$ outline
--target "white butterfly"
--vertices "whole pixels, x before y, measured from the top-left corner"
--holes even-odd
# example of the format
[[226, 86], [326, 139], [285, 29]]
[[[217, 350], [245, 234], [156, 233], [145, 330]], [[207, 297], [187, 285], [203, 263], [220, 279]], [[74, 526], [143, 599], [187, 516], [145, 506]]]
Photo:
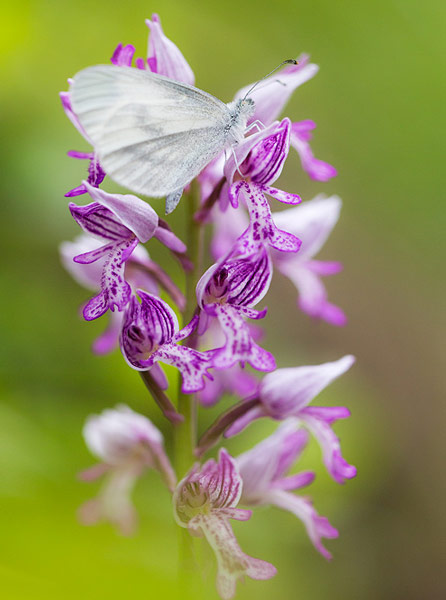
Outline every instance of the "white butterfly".
[[209, 94], [194, 87], [145, 70], [111, 65], [99, 65], [82, 70], [74, 78], [71, 89], [71, 98], [73, 109], [91, 141], [107, 174], [118, 183], [137, 193], [152, 197], [166, 197], [166, 213], [171, 212], [178, 203], [183, 189], [214, 158], [227, 148], [239, 143], [244, 137], [247, 121], [254, 114], [254, 101], [248, 97], [226, 104]]

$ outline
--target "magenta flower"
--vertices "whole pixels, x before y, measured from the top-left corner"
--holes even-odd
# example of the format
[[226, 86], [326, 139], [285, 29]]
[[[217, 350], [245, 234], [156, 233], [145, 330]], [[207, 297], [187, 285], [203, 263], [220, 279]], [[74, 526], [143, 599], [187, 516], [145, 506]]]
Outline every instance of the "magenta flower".
[[[269, 125], [278, 118], [288, 100], [296, 88], [317, 74], [318, 69], [317, 65], [308, 64], [308, 56], [299, 57], [299, 64], [286, 66], [278, 75], [274, 75], [267, 79], [254, 89], [252, 93], [256, 108], [252, 121], [258, 120], [265, 125]], [[312, 120], [305, 120], [291, 124], [291, 144], [297, 151], [300, 157], [303, 168], [313, 180], [325, 181], [337, 175], [336, 169], [329, 164], [314, 157], [308, 141], [312, 138], [310, 132], [317, 126]], [[238, 99], [251, 88], [247, 86], [235, 94]]]
[[85, 232], [106, 242], [105, 246], [74, 257], [74, 261], [81, 264], [89, 264], [105, 257], [101, 277], [101, 292], [87, 303], [83, 311], [84, 319], [93, 320], [103, 315], [108, 309], [122, 311], [130, 300], [131, 288], [129, 284], [124, 278], [124, 266], [139, 242], [145, 243], [152, 237], [156, 237], [172, 250], [178, 252], [185, 252], [185, 246], [174, 234], [160, 226], [157, 214], [147, 203], [132, 195], [109, 194], [84, 182], [85, 187], [94, 202], [85, 206], [79, 206], [71, 202], [69, 207], [73, 217]]
[[299, 291], [299, 307], [310, 316], [323, 319], [332, 324], [340, 326], [345, 325], [347, 320], [343, 311], [328, 301], [326, 291], [320, 277], [335, 274], [342, 270], [342, 263], [313, 260], [314, 255], [318, 253], [330, 234], [339, 217], [341, 201], [337, 196], [326, 198], [319, 196], [313, 200], [305, 203], [297, 209], [292, 208], [281, 212], [274, 215], [276, 223], [284, 226], [302, 239], [302, 246], [298, 254], [294, 255], [279, 253], [275, 253], [273, 259], [279, 271], [290, 279]]
[[[195, 82], [193, 71], [176, 45], [168, 38], [164, 34], [158, 14], [152, 14], [152, 20], [146, 18], [146, 24], [150, 31], [148, 46], [148, 55], [146, 60], [138, 57], [135, 61], [135, 66], [140, 69], [146, 69], [174, 80], [186, 83], [193, 86]], [[113, 65], [131, 67], [135, 52], [135, 47], [130, 44], [124, 46], [120, 43], [116, 48], [111, 59]]]
[[[185, 299], [182, 293], [159, 265], [150, 259], [149, 255], [143, 245], [138, 244], [130, 257], [125, 263], [125, 279], [134, 291], [139, 288], [155, 295], [159, 295], [159, 284], [163, 287], [180, 309], [184, 309]], [[83, 264], [74, 262], [74, 257], [100, 248], [101, 242], [85, 234], [81, 234], [72, 242], [63, 242], [60, 246], [60, 254], [62, 262], [65, 268], [80, 285], [95, 292], [100, 292], [102, 273], [107, 257], [105, 256], [92, 263]], [[110, 312], [109, 322], [106, 329], [93, 343], [92, 349], [95, 354], [101, 355], [111, 352], [117, 347], [123, 319], [123, 312], [116, 311]], [[162, 388], [166, 390], [167, 382], [164, 377], [159, 381]], [[161, 378], [161, 369], [159, 369]]]
[[197, 296], [198, 304], [201, 309], [202, 331], [206, 328], [210, 317], [217, 318], [227, 341], [224, 346], [213, 351], [213, 366], [218, 369], [227, 369], [239, 361], [248, 363], [257, 370], [269, 371], [275, 368], [275, 360], [271, 354], [257, 345], [252, 338], [244, 317], [259, 319], [265, 317], [266, 309], [260, 312], [251, 308], [262, 299], [268, 290], [272, 275], [271, 261], [264, 246], [259, 246], [251, 255], [229, 256], [208, 269], [197, 284]]
[[[279, 116], [286, 103], [296, 88], [313, 77], [318, 71], [317, 65], [308, 64], [308, 56], [301, 56], [298, 65], [288, 65], [277, 75], [271, 76], [260, 83], [249, 95], [255, 101], [255, 111], [248, 123], [259, 122], [268, 128], [264, 131], [248, 136], [235, 150], [237, 157], [237, 165], [233, 156], [229, 156], [226, 168], [222, 154], [205, 168], [199, 177], [204, 202], [221, 184], [221, 179], [224, 174], [229, 183], [233, 183], [233, 179], [239, 165], [246, 159], [252, 147], [263, 138], [268, 138], [275, 129], [279, 128], [282, 139], [273, 150], [274, 158], [271, 154], [270, 159], [272, 168], [264, 170], [264, 174], [276, 172], [275, 180], [280, 173], [289, 148], [290, 140], [290, 133], [293, 126], [287, 118], [279, 124], [274, 122]], [[283, 202], [298, 203], [299, 197], [271, 188], [274, 197]], [[228, 188], [227, 184], [221, 187], [219, 194], [220, 205], [222, 210], [226, 210], [228, 199]], [[234, 99], [236, 101], [244, 97], [254, 84], [250, 84], [237, 92]], [[245, 178], [249, 178], [248, 167], [252, 168], [252, 165], [241, 165], [240, 170]], [[253, 152], [253, 159], [258, 160], [257, 153], [268, 155], [260, 146], [258, 152]], [[271, 138], [267, 143], [270, 151], [273, 143]], [[260, 169], [264, 168], [260, 161]]]
[[[286, 252], [298, 252], [301, 242], [296, 236], [285, 231], [278, 229], [272, 218], [270, 208], [265, 194], [271, 196], [284, 203], [291, 204], [298, 204], [301, 200], [298, 195], [286, 193], [270, 185], [279, 177], [289, 150], [290, 128], [290, 122], [287, 118], [280, 123], [274, 123], [268, 128], [247, 138], [236, 150], [233, 156], [228, 159], [225, 166], [225, 176], [229, 185], [228, 192], [229, 198], [233, 207], [237, 208], [240, 194], [249, 212], [250, 223], [248, 228], [241, 237], [238, 243], [239, 247], [243, 247], [245, 252], [251, 252], [256, 245], [261, 243], [269, 245], [276, 249]], [[236, 166], [243, 175], [243, 180], [238, 180], [240, 176]]]
[[182, 391], [186, 393], [197, 392], [204, 387], [203, 377], [207, 375], [207, 371], [212, 365], [210, 353], [204, 353], [177, 343], [189, 336], [195, 328], [197, 323], [196, 317], [189, 324], [180, 331], [177, 317], [167, 303], [153, 295], [138, 289], [141, 304], [135, 296], [131, 297], [129, 304], [125, 311], [123, 325], [120, 340], [121, 350], [127, 362], [132, 368], [142, 371], [151, 369], [158, 361], [173, 365], [181, 372], [183, 380]]
[[236, 508], [242, 492], [242, 480], [237, 470], [235, 462], [225, 449], [220, 449], [218, 463], [211, 459], [200, 468], [197, 464], [178, 485], [173, 495], [174, 513], [176, 521], [180, 526], [188, 529], [192, 535], [205, 536], [216, 556], [218, 569], [216, 583], [218, 592], [223, 600], [228, 600], [234, 596], [237, 581], [245, 576], [258, 580], [269, 579], [277, 573], [275, 567], [269, 563], [246, 555], [239, 546], [229, 523], [230, 518], [242, 521], [249, 520], [252, 511]]
[[307, 366], [279, 369], [266, 375], [259, 385], [257, 403], [241, 417], [234, 421], [232, 425], [226, 430], [225, 437], [230, 437], [240, 432], [253, 421], [262, 417], [268, 417], [278, 420], [283, 420], [291, 416], [296, 417], [310, 430], [321, 446], [325, 466], [333, 478], [339, 483], [356, 476], [356, 468], [345, 461], [341, 454], [339, 440], [333, 431], [331, 427], [336, 420], [350, 417], [350, 411], [344, 407], [330, 407], [308, 406], [317, 395], [334, 380], [344, 373], [351, 367], [355, 360], [353, 356], [347, 355], [337, 361], [314, 366]]
[[146, 469], [152, 468], [160, 472], [169, 490], [173, 491], [176, 484], [176, 477], [163, 446], [163, 436], [149, 419], [133, 411], [122, 404], [114, 409], [105, 410], [101, 415], [90, 416], [85, 424], [83, 433], [87, 445], [91, 452], [100, 459], [100, 463], [81, 473], [80, 477], [85, 481], [93, 481], [106, 474], [107, 480], [98, 498], [89, 501], [80, 508], [80, 516], [84, 524], [91, 525], [103, 519], [110, 521], [125, 535], [129, 535], [135, 529], [136, 515], [130, 499], [130, 493], [136, 481]]
[[338, 536], [337, 530], [331, 526], [327, 519], [318, 515], [308, 498], [296, 495], [289, 492], [309, 485], [313, 481], [315, 476], [311, 470], [285, 477], [286, 473], [299, 457], [308, 440], [308, 434], [303, 430], [298, 428], [299, 422], [294, 419], [289, 419], [279, 426], [276, 432], [248, 451], [237, 457], [236, 463], [243, 481], [243, 488], [241, 503], [249, 506], [266, 505], [271, 504], [291, 512], [299, 518], [303, 523], [310, 539], [316, 548], [325, 558], [330, 559], [332, 555], [322, 546], [321, 537], [334, 538]]

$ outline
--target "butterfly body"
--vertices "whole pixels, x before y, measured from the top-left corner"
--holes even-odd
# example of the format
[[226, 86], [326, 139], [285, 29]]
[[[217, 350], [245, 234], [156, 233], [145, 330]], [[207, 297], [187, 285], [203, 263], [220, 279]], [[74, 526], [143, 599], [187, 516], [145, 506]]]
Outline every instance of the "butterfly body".
[[161, 197], [177, 194], [217, 156], [225, 149], [238, 143], [243, 139], [247, 121], [254, 112], [254, 102], [249, 98], [225, 104], [213, 96], [199, 89], [144, 70], [112, 65], [101, 65], [85, 69], [74, 77], [70, 93], [74, 111], [94, 147], [103, 168], [111, 178], [135, 192], [153, 197]]

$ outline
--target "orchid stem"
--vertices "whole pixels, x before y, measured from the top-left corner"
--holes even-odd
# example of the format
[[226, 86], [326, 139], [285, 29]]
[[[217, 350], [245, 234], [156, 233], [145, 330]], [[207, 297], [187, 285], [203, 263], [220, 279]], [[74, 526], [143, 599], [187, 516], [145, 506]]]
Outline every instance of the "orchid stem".
[[[188, 254], [193, 263], [192, 269], [186, 272], [186, 287], [185, 291], [186, 305], [183, 314], [183, 325], [189, 323], [193, 316], [196, 306], [196, 284], [201, 274], [203, 246], [203, 227], [198, 223], [194, 221], [194, 215], [199, 207], [200, 200], [198, 184], [193, 180], [188, 196], [184, 200], [186, 207], [187, 240]], [[183, 478], [196, 460], [194, 453], [197, 434], [197, 421], [196, 400], [193, 394], [184, 394], [179, 387], [177, 411], [184, 416], [184, 421], [175, 428], [175, 465], [177, 476], [179, 480]], [[193, 572], [198, 570], [194, 555], [194, 540], [187, 529], [179, 528], [180, 576], [180, 585], [190, 589]], [[186, 345], [192, 345], [190, 338]]]
[[140, 374], [143, 381], [146, 387], [149, 391], [165, 417], [174, 425], [176, 425], [184, 420], [183, 416], [176, 411], [175, 407], [167, 396], [157, 383], [152, 374], [148, 371], [141, 371]]
[[199, 458], [207, 451], [215, 445], [223, 434], [234, 421], [245, 414], [260, 402], [257, 396], [256, 398], [246, 399], [241, 401], [227, 410], [226, 412], [220, 415], [217, 419], [206, 431], [202, 436], [195, 451], [196, 458]]

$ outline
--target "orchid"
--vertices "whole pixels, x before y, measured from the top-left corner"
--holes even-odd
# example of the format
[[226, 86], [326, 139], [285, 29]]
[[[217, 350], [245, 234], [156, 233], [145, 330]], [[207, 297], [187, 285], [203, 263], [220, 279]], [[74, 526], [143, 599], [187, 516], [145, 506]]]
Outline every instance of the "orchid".
[[160, 226], [157, 214], [147, 203], [132, 195], [109, 194], [84, 182], [85, 187], [94, 202], [85, 206], [79, 206], [73, 203], [69, 205], [72, 216], [85, 232], [106, 242], [106, 244], [95, 250], [75, 256], [73, 260], [81, 264], [90, 264], [105, 257], [101, 278], [101, 292], [87, 303], [83, 311], [84, 318], [89, 321], [100, 317], [109, 309], [113, 311], [115, 307], [120, 311], [128, 304], [131, 294], [131, 288], [124, 278], [124, 264], [131, 255], [139, 242], [146, 242], [152, 237], [156, 237], [172, 250], [183, 253], [185, 246], [174, 234]]
[[356, 468], [345, 461], [341, 455], [339, 440], [330, 427], [336, 420], [350, 417], [350, 411], [344, 407], [329, 407], [309, 406], [310, 402], [327, 386], [351, 367], [355, 360], [353, 356], [347, 355], [337, 361], [319, 365], [280, 369], [266, 375], [260, 383], [258, 391], [258, 401], [241, 417], [234, 421], [224, 434], [227, 438], [239, 433], [253, 421], [262, 417], [270, 417], [276, 420], [283, 420], [291, 416], [296, 417], [311, 431], [318, 441], [321, 447], [326, 468], [333, 478], [339, 483], [344, 483], [345, 480], [356, 476]]
[[[195, 83], [195, 76], [190, 66], [177, 46], [164, 34], [158, 14], [153, 14], [151, 20], [147, 18], [146, 23], [150, 31], [147, 63], [148, 67], [152, 72], [160, 74], [172, 79], [192, 85]], [[136, 65], [141, 68], [141, 62]]]
[[[126, 261], [124, 270], [125, 278], [134, 292], [138, 288], [153, 294], [158, 294], [161, 285], [179, 308], [183, 310], [185, 301], [184, 296], [164, 270], [151, 259], [144, 245], [138, 244], [130, 257]], [[97, 292], [101, 291], [101, 279], [104, 263], [107, 259], [105, 256], [92, 263], [78, 263], [73, 260], [75, 256], [98, 249], [101, 242], [85, 234], [81, 234], [72, 242], [63, 242], [60, 247], [60, 254], [62, 262], [65, 268], [79, 284], [88, 289]], [[119, 336], [122, 326], [123, 312], [111, 311], [108, 327], [93, 343], [92, 349], [95, 354], [105, 354], [111, 352], [118, 344]]]
[[136, 523], [136, 515], [130, 499], [130, 493], [136, 481], [146, 469], [152, 468], [160, 472], [169, 490], [173, 490], [176, 483], [176, 477], [163, 446], [163, 436], [149, 419], [133, 411], [129, 407], [121, 405], [114, 409], [106, 410], [100, 415], [89, 416], [84, 428], [84, 437], [87, 445], [92, 453], [102, 461], [79, 475], [83, 481], [93, 481], [102, 476], [106, 476], [106, 482], [98, 498], [89, 501], [81, 507], [80, 514], [82, 521], [86, 524], [92, 525], [103, 519], [109, 520], [125, 535], [132, 533]]
[[262, 246], [258, 246], [257, 250], [248, 256], [230, 256], [209, 268], [197, 284], [197, 298], [199, 306], [203, 310], [202, 318], [206, 324], [210, 317], [217, 317], [226, 338], [226, 345], [213, 351], [213, 366], [218, 369], [225, 369], [234, 365], [237, 361], [248, 362], [253, 368], [263, 371], [268, 371], [275, 368], [275, 361], [271, 354], [258, 346], [252, 338], [243, 317], [258, 319], [264, 318], [267, 309], [260, 312], [251, 308], [262, 299], [268, 289], [272, 274], [270, 259], [266, 249]]
[[[238, 91], [233, 102], [226, 105], [194, 87], [195, 75], [177, 45], [166, 36], [157, 13], [145, 21], [149, 31], [147, 58], [135, 57], [135, 45], [118, 43], [110, 59], [113, 66], [97, 67], [74, 76], [72, 91], [60, 93], [65, 115], [92, 148], [90, 152], [69, 152], [70, 156], [89, 160], [88, 178], [66, 196], [90, 195], [89, 205], [69, 204], [70, 212], [84, 233], [60, 248], [62, 263], [76, 281], [96, 294], [82, 307], [85, 320], [92, 321], [108, 313], [108, 327], [93, 344], [95, 354], [106, 354], [118, 345], [128, 366], [136, 372], [172, 427], [174, 467], [165, 451], [162, 435], [149, 419], [122, 405], [89, 418], [84, 428], [85, 443], [100, 462], [80, 475], [85, 482], [105, 477], [99, 496], [81, 506], [80, 517], [86, 525], [107, 519], [126, 535], [134, 530], [137, 516], [130, 497], [136, 481], [148, 468], [159, 471], [172, 497], [174, 517], [182, 535], [180, 564], [194, 562], [190, 536], [200, 536], [214, 550], [217, 566], [216, 589], [223, 600], [234, 597], [237, 582], [245, 577], [260, 580], [272, 579], [277, 570], [270, 563], [247, 555], [241, 550], [229, 520], [247, 521], [259, 506], [276, 506], [300, 518], [314, 547], [327, 559], [332, 557], [322, 542], [339, 534], [326, 518], [319, 515], [308, 497], [293, 493], [313, 482], [314, 470], [289, 474], [312, 434], [319, 444], [327, 471], [340, 484], [356, 476], [356, 468], [344, 460], [333, 423], [351, 415], [345, 406], [314, 406], [313, 399], [354, 364], [353, 355], [319, 365], [277, 368], [273, 353], [259, 345], [267, 307], [258, 307], [270, 288], [274, 268], [290, 279], [298, 291], [298, 306], [307, 314], [339, 326], [347, 322], [343, 311], [329, 301], [321, 277], [341, 271], [341, 263], [315, 259], [338, 219], [341, 201], [335, 196], [302, 202], [299, 194], [276, 187], [291, 146], [297, 150], [304, 170], [313, 181], [326, 181], [337, 174], [334, 167], [314, 157], [309, 141], [316, 124], [310, 119], [295, 121], [280, 114], [294, 91], [319, 71], [304, 55], [278, 72]], [[106, 175], [97, 155], [117, 181], [147, 195], [165, 195], [167, 215], [177, 205], [184, 188], [183, 217], [187, 247], [148, 203], [133, 194], [108, 193], [100, 187]], [[221, 446], [216, 460], [202, 458], [216, 444], [239, 433], [260, 417], [282, 422], [273, 434], [234, 458]], [[180, 280], [151, 258], [145, 245], [156, 237], [181, 264]], [[197, 441], [199, 407], [215, 406], [224, 395], [237, 395], [241, 399], [219, 414]], [[270, 198], [292, 206], [279, 212], [271, 212]], [[159, 161], [148, 150], [147, 140], [156, 140]], [[160, 91], [148, 104], [145, 93], [153, 87]], [[118, 92], [131, 83], [137, 88], [129, 95]], [[179, 98], [188, 106], [186, 112], [177, 109]], [[206, 225], [212, 224], [213, 236], [205, 236]], [[266, 374], [259, 379], [245, 366]], [[168, 379], [161, 365], [173, 367]], [[212, 134], [222, 145], [208, 143]], [[209, 240], [210, 258], [203, 254]], [[173, 383], [175, 368], [179, 385]]]
[[[285, 252], [298, 252], [301, 242], [296, 236], [286, 231], [279, 230], [272, 219], [271, 213], [265, 194], [271, 196], [284, 203], [297, 205], [301, 200], [299, 195], [284, 192], [270, 185], [279, 177], [289, 150], [290, 122], [287, 118], [280, 123], [275, 123], [268, 128], [247, 138], [245, 142], [241, 144], [234, 154], [227, 162], [225, 168], [225, 175], [229, 184], [228, 195], [233, 207], [237, 209], [240, 195], [248, 209], [250, 217], [250, 223], [248, 228], [240, 238], [238, 244], [246, 252], [250, 252], [259, 242]], [[236, 173], [236, 160], [240, 165], [239, 171], [244, 174], [241, 180], [234, 180]]]
[[303, 523], [310, 539], [316, 548], [325, 558], [330, 559], [332, 555], [322, 546], [321, 537], [334, 538], [338, 536], [337, 530], [333, 528], [325, 517], [319, 516], [307, 498], [290, 493], [291, 490], [299, 489], [308, 485], [314, 480], [315, 474], [310, 470], [286, 477], [284, 476], [291, 466], [299, 457], [308, 440], [308, 436], [304, 429], [299, 429], [299, 420], [289, 419], [282, 424], [273, 434], [246, 452], [236, 458], [236, 463], [243, 481], [243, 490], [241, 503], [249, 506], [266, 505], [271, 504], [295, 514]]
[[300, 156], [302, 167], [313, 180], [324, 182], [337, 175], [337, 170], [331, 165], [325, 162], [315, 158], [311, 149], [309, 142], [312, 136], [311, 131], [317, 127], [313, 120], [306, 120], [293, 123], [291, 127], [291, 132], [290, 143], [296, 150]]
[[122, 352], [128, 364], [134, 369], [143, 371], [150, 369], [159, 361], [172, 365], [181, 371], [183, 379], [182, 389], [185, 394], [200, 391], [204, 386], [203, 377], [207, 374], [207, 370], [211, 365], [210, 356], [178, 343], [188, 337], [196, 327], [197, 318], [193, 319], [189, 324], [180, 331], [177, 318], [173, 310], [161, 299], [142, 290], [137, 290], [141, 303], [133, 295], [125, 313], [120, 342]]
[[200, 468], [195, 466], [178, 485], [173, 496], [175, 521], [181, 526], [188, 529], [191, 535], [204, 536], [215, 553], [218, 567], [217, 580], [217, 590], [223, 600], [228, 600], [234, 596], [237, 581], [245, 576], [259, 580], [272, 578], [276, 573], [275, 567], [269, 563], [246, 555], [240, 548], [229, 523], [230, 518], [246, 522], [251, 516], [251, 511], [237, 508], [242, 491], [242, 480], [238, 472], [234, 461], [224, 448], [220, 449], [218, 463], [211, 459]]

